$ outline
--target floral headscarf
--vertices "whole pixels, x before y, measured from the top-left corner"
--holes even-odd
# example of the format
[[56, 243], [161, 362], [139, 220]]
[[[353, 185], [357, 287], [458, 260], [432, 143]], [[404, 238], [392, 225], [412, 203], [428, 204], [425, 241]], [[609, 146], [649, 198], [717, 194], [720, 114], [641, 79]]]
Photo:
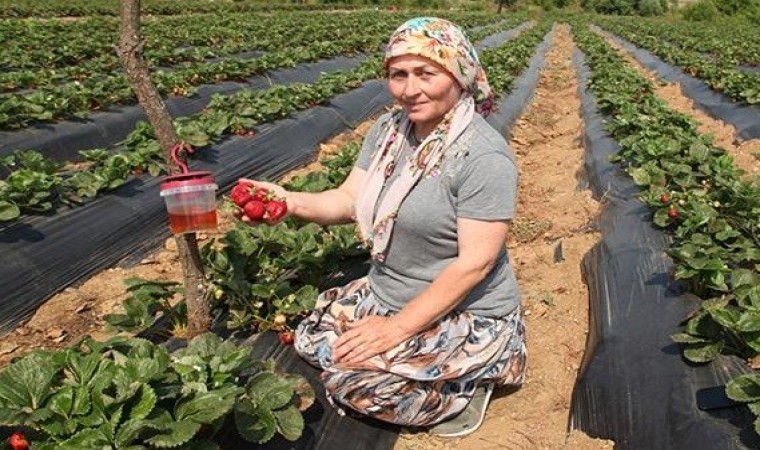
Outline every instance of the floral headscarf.
[[392, 35], [385, 51], [384, 60], [386, 68], [391, 58], [406, 55], [416, 55], [428, 58], [445, 68], [459, 83], [462, 88], [473, 97], [476, 105], [476, 111], [485, 117], [491, 110], [493, 103], [493, 95], [475, 49], [461, 29], [451, 22], [444, 19], [432, 17], [420, 17], [409, 20], [398, 28]]
[[356, 217], [362, 239], [371, 246], [372, 257], [380, 262], [384, 260], [398, 211], [402, 202], [421, 177], [437, 167], [442, 159], [446, 150], [466, 128], [476, 112], [484, 116], [490, 112], [493, 104], [493, 96], [475, 49], [459, 27], [446, 20], [432, 17], [422, 17], [408, 20], [394, 32], [385, 51], [385, 62], [386, 68], [391, 58], [406, 55], [418, 55], [432, 60], [448, 71], [458, 82], [463, 90], [459, 101], [442, 119], [435, 129], [417, 146], [412, 149], [412, 155], [405, 163], [400, 175], [389, 187], [378, 207], [376, 205], [387, 180], [394, 171], [408, 134], [414, 125], [401, 109], [395, 111], [379, 134], [378, 149], [368, 170], [366, 182], [357, 198]]

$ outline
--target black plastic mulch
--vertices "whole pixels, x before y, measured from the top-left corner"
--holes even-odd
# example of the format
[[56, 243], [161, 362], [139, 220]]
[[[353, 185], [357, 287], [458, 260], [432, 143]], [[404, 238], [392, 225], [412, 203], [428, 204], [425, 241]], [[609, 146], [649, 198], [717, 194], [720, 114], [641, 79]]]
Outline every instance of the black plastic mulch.
[[663, 253], [670, 243], [668, 236], [651, 225], [652, 213], [637, 197], [639, 189], [620, 167], [609, 162], [609, 156], [619, 152], [619, 145], [604, 132], [603, 118], [598, 111], [593, 95], [585, 90], [590, 75], [582, 53], [577, 49], [573, 57], [581, 79], [582, 114], [585, 124], [586, 172], [594, 196], [604, 204], [598, 223], [603, 239], [585, 256], [582, 268], [589, 287], [590, 303], [590, 320], [586, 351], [572, 399], [570, 427], [579, 429], [592, 436], [615, 440], [615, 449], [638, 449], [706, 450], [759, 448], [760, 440], [751, 430], [753, 419], [744, 405], [703, 411], [697, 407], [697, 392], [703, 388], [721, 387], [732, 377], [748, 370], [745, 363], [735, 358], [723, 357], [711, 364], [699, 366], [688, 363], [682, 358], [680, 349], [669, 337], [679, 331], [679, 323], [700, 304], [698, 298], [681, 292], [678, 284], [671, 282], [668, 273], [673, 262]]
[[[93, 114], [87, 120], [77, 121], [68, 121], [52, 124], [41, 124], [20, 131], [0, 131], [0, 157], [10, 154], [17, 150], [33, 149], [42, 153], [47, 157], [59, 161], [75, 161], [83, 159], [78, 153], [81, 149], [108, 148], [115, 148], [116, 144], [125, 139], [139, 121], [147, 121], [147, 117], [139, 104], [112, 108], [107, 111]], [[244, 82], [224, 82], [216, 84], [200, 86], [193, 95], [185, 97], [169, 96], [165, 101], [167, 109], [172, 117], [188, 116], [202, 111], [214, 94], [229, 95], [244, 89], [263, 89], [276, 85], [284, 85], [296, 83], [314, 83], [322, 73], [326, 73], [352, 69], [367, 58], [363, 55], [349, 57], [341, 56], [312, 63], [305, 63], [293, 68], [276, 69], [264, 75], [252, 77]]]

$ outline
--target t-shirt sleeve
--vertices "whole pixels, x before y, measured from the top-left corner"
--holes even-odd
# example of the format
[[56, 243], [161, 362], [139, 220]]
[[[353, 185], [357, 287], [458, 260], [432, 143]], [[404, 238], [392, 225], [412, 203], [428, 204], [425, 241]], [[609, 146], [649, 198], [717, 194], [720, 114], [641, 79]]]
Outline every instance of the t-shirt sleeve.
[[384, 123], [386, 123], [389, 119], [390, 115], [389, 113], [380, 117], [373, 125], [365, 136], [362, 146], [356, 161], [355, 166], [360, 169], [367, 170], [371, 164], [374, 154], [377, 149], [377, 142], [380, 136], [379, 135]]
[[518, 178], [517, 169], [514, 163], [506, 154], [490, 153], [478, 157], [466, 163], [459, 174], [456, 192], [456, 217], [484, 220], [505, 220], [514, 218]]

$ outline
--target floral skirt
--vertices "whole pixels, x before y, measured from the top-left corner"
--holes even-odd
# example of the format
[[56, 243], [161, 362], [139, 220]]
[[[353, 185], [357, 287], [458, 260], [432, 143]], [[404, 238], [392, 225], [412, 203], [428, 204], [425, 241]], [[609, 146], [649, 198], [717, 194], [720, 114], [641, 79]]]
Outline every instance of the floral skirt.
[[432, 327], [385, 352], [360, 363], [333, 363], [331, 355], [332, 345], [345, 329], [345, 323], [370, 315], [394, 315], [395, 311], [382, 304], [371, 294], [366, 276], [344, 286], [327, 290], [319, 296], [315, 310], [296, 329], [295, 350], [311, 364], [323, 369], [322, 377], [328, 400], [341, 413], [347, 408], [376, 419], [406, 426], [429, 426], [459, 414], [470, 401], [479, 383], [491, 382], [498, 386], [520, 386], [524, 380], [526, 368], [526, 349], [524, 339], [524, 326], [519, 308], [503, 318], [484, 317], [465, 312], [450, 313]]

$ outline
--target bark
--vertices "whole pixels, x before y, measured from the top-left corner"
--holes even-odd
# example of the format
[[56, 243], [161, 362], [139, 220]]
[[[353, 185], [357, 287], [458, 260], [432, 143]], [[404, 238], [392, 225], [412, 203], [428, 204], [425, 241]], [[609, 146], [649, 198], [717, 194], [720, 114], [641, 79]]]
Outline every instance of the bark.
[[[171, 118], [160, 95], [150, 77], [150, 73], [142, 53], [144, 43], [140, 29], [140, 0], [122, 0], [121, 6], [120, 39], [118, 53], [127, 76], [140, 104], [143, 108], [165, 153], [165, 157], [170, 173], [177, 173], [181, 170], [171, 160], [170, 149], [180, 141]], [[206, 295], [204, 285], [204, 274], [195, 233], [175, 235], [183, 273], [188, 316], [187, 338], [209, 331], [211, 321], [209, 301]]]

